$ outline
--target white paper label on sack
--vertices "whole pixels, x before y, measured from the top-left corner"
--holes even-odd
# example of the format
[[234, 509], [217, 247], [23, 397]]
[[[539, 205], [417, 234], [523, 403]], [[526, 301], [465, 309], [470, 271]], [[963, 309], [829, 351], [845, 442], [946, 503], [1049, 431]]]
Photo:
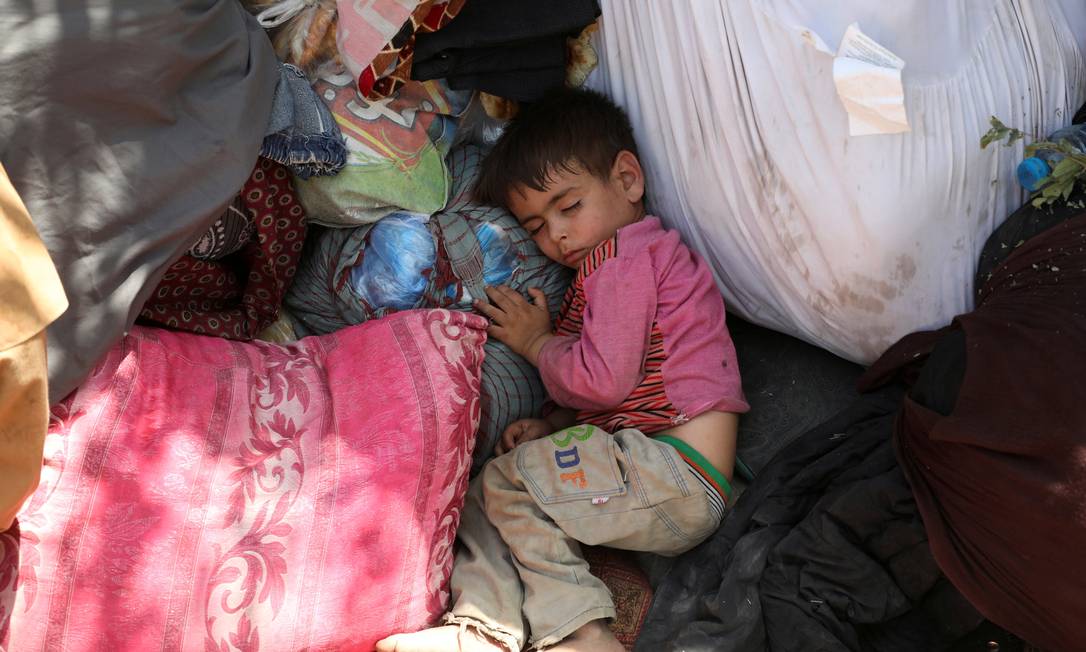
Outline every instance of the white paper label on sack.
[[850, 136], [902, 133], [910, 130], [905, 111], [901, 72], [905, 65], [904, 61], [860, 31], [857, 23], [852, 23], [847, 29], [838, 49], [833, 68], [833, 76], [837, 91], [848, 115]]

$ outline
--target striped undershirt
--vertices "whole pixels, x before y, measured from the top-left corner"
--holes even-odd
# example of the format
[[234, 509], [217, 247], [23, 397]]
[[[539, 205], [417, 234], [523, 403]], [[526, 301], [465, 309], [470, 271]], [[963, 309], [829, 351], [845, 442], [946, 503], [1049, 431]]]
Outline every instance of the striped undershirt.
[[718, 520], [722, 519], [726, 505], [726, 500], [722, 498], [718, 491], [714, 487], [697, 469], [695, 466], [687, 462], [687, 466], [691, 469], [692, 475], [698, 479], [706, 493], [709, 501], [711, 511], [715, 514]]
[[[616, 407], [605, 410], [579, 410], [576, 416], [578, 423], [589, 423], [609, 432], [616, 432], [625, 428], [633, 428], [649, 434], [670, 428], [685, 421], [685, 417], [670, 401], [665, 394], [662, 369], [666, 356], [662, 331], [654, 319], [651, 329], [643, 367], [643, 379], [624, 401]], [[565, 295], [553, 333], [562, 336], [580, 336], [583, 328], [583, 318], [587, 303], [584, 285], [587, 278], [607, 260], [617, 255], [617, 235], [596, 246], [581, 264], [575, 277]]]

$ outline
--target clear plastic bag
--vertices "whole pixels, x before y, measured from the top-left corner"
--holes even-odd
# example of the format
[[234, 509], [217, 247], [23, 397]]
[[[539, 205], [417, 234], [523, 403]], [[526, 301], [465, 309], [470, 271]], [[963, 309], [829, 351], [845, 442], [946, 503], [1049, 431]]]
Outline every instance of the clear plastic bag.
[[[428, 282], [428, 273], [435, 265], [436, 247], [425, 216], [400, 211], [377, 221], [369, 232], [362, 261], [351, 270], [351, 283], [356, 293], [374, 309], [383, 308], [401, 310], [419, 307]], [[483, 279], [486, 285], [508, 284], [519, 264], [518, 250], [510, 234], [501, 226], [486, 222], [471, 224], [483, 254]], [[455, 296], [456, 288], [451, 286], [444, 291], [451, 298]], [[465, 296], [462, 303], [469, 306], [473, 297]]]
[[508, 284], [518, 266], [518, 252], [512, 238], [506, 229], [496, 224], [485, 222], [476, 224], [473, 228], [479, 241], [484, 256], [484, 268], [483, 277], [487, 286], [493, 285]]
[[362, 261], [351, 270], [351, 283], [356, 293], [373, 308], [387, 308], [402, 310], [417, 307], [428, 281], [426, 272], [434, 267], [436, 256], [436, 248], [425, 217], [417, 214], [401, 212], [384, 217], [374, 224], [369, 233]]

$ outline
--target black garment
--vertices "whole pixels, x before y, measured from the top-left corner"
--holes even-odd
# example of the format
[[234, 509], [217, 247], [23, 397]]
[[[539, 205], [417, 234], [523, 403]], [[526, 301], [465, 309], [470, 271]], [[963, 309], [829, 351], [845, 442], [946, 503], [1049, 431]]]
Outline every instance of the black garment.
[[1041, 209], [1035, 208], [1028, 202], [1006, 219], [992, 234], [987, 241], [980, 255], [974, 285], [978, 298], [982, 289], [991, 278], [994, 271], [1013, 251], [1034, 236], [1083, 212], [1086, 195], [1080, 185], [1066, 202], [1058, 202], [1054, 206]]
[[531, 101], [539, 98], [548, 90], [562, 86], [565, 76], [567, 37], [576, 35], [600, 15], [597, 0], [470, 0], [450, 23], [436, 32], [417, 35], [411, 75], [413, 79], [424, 80], [444, 77], [453, 89], [476, 89], [518, 101]]
[[420, 79], [429, 79], [470, 75], [482, 76], [506, 73], [511, 70], [516, 71], [560, 70], [564, 76], [564, 68], [566, 60], [566, 48], [564, 38], [544, 37], [525, 41], [488, 46], [447, 49], [422, 62], [415, 60], [413, 64], [413, 75]]
[[774, 458], [747, 489], [714, 537], [678, 560], [656, 590], [653, 606], [637, 644], [636, 650], [736, 651], [789, 650], [941, 650], [977, 627], [983, 619], [944, 578], [933, 560], [914, 500], [894, 456], [891, 439], [895, 411], [900, 404], [902, 389], [892, 386], [863, 397], [829, 421], [802, 436]]
[[909, 398], [917, 403], [943, 416], [948, 416], [953, 412], [964, 376], [966, 367], [966, 343], [964, 333], [956, 328], [947, 332], [936, 344], [920, 371], [916, 380], [909, 392]]

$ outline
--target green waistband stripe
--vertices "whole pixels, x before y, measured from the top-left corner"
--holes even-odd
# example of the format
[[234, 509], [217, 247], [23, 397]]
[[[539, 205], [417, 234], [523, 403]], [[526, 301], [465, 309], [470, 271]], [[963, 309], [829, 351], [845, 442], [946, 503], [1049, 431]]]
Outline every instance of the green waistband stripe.
[[718, 470], [699, 452], [684, 441], [668, 435], [658, 435], [653, 438], [670, 445], [706, 474], [709, 480], [720, 486], [726, 499], [730, 500], [732, 493], [732, 487], [724, 475]]

